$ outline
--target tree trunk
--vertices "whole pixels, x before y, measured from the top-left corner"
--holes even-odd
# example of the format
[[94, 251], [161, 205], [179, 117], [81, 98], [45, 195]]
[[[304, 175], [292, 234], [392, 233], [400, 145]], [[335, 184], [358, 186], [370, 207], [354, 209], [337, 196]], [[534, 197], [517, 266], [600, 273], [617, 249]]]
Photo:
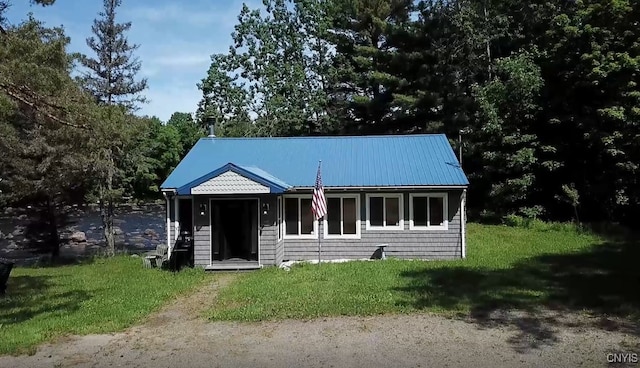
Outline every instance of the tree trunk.
[[[491, 51], [490, 44], [490, 39], [489, 32], [488, 34], [487, 32], [486, 41], [486, 47], [487, 65], [488, 79], [491, 80], [492, 78]], [[484, 5], [484, 14], [485, 26], [488, 32], [489, 28], [489, 17], [487, 5], [487, 3], [485, 0]]]
[[107, 151], [108, 159], [107, 157], [108, 165], [107, 174], [105, 179], [106, 189], [104, 184], [100, 184], [99, 193], [100, 212], [103, 225], [103, 231], [106, 244], [107, 256], [115, 256], [115, 242], [113, 225], [114, 209], [112, 195], [114, 170], [113, 165], [114, 163], [111, 150]]
[[50, 236], [51, 257], [52, 261], [56, 261], [59, 257], [60, 247], [60, 242], [58, 230], [56, 209], [50, 198], [47, 198], [47, 213]]

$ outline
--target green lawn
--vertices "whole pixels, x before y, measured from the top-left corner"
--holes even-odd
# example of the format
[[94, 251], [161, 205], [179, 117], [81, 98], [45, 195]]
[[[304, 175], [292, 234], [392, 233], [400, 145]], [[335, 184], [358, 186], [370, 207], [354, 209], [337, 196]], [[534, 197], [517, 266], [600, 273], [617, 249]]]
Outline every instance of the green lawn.
[[221, 292], [218, 299], [206, 313], [212, 320], [232, 320], [249, 321], [343, 315], [364, 315], [426, 311], [450, 314], [482, 313], [493, 309], [509, 307], [528, 309], [544, 306], [576, 310], [587, 310], [628, 315], [637, 313], [640, 303], [639, 283], [640, 269], [637, 265], [640, 254], [638, 244], [608, 241], [595, 235], [578, 231], [568, 224], [538, 224], [534, 228], [530, 228], [468, 224], [468, 256], [466, 260], [442, 261], [404, 261], [394, 260], [314, 265], [308, 264], [295, 266], [288, 272], [280, 269], [270, 268], [242, 275], [237, 281]]
[[186, 270], [175, 274], [155, 269], [144, 269], [140, 258], [120, 256], [110, 259], [97, 259], [87, 264], [44, 268], [17, 268], [13, 270], [8, 282], [7, 296], [0, 298], [0, 354], [32, 353], [37, 344], [68, 334], [83, 334], [113, 332], [127, 327], [140, 320], [168, 300], [200, 283], [206, 277], [202, 270]]

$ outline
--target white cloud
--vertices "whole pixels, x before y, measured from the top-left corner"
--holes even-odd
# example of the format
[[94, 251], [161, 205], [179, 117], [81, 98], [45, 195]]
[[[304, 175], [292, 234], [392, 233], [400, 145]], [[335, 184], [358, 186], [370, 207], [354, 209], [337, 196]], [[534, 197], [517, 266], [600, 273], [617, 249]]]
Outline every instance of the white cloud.
[[215, 25], [216, 26], [231, 27], [236, 24], [238, 15], [240, 11], [242, 2], [238, 1], [226, 2], [220, 1], [213, 5], [195, 4], [182, 3], [167, 3], [158, 7], [144, 6], [140, 6], [127, 9], [125, 15], [136, 20], [144, 20], [155, 23], [167, 22], [174, 24], [183, 24], [189, 27], [199, 27]]
[[168, 55], [159, 56], [151, 62], [156, 65], [167, 67], [189, 67], [200, 66], [209, 64], [211, 60], [209, 54], [197, 53], [192, 54]]
[[168, 52], [162, 53], [153, 53], [141, 55], [142, 64], [141, 75], [151, 78], [165, 73], [170, 72], [174, 75], [178, 74], [190, 77], [194, 74], [198, 74], [201, 78], [205, 75], [211, 61], [209, 54], [202, 53], [189, 50], [185, 50], [184, 53], [178, 54]]

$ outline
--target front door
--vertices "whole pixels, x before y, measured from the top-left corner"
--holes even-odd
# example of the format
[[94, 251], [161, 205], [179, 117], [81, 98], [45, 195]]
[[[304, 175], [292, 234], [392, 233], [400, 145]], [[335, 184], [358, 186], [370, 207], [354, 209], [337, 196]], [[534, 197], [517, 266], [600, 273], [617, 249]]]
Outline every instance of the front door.
[[212, 259], [215, 261], [238, 260], [253, 261], [258, 261], [258, 200], [248, 199], [241, 200], [213, 200], [211, 204], [212, 246]]

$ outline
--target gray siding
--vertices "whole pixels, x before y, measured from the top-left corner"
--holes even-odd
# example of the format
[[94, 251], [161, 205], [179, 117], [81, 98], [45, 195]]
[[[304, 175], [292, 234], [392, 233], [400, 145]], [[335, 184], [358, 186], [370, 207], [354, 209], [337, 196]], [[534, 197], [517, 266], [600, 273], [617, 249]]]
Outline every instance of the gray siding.
[[[195, 227], [194, 232], [194, 263], [198, 266], [207, 266], [211, 264], [210, 213], [210, 199], [221, 198], [229, 199], [234, 198], [227, 195], [223, 196], [205, 195], [196, 195], [194, 198], [194, 210], [195, 214], [194, 223]], [[263, 265], [274, 265], [276, 261], [275, 247], [277, 234], [276, 219], [276, 197], [273, 195], [259, 195], [260, 201], [259, 207], [260, 211], [259, 225], [259, 262]], [[262, 211], [262, 203], [268, 203], [270, 208], [269, 213], [265, 216]], [[200, 204], [206, 204], [206, 210], [204, 215], [200, 215]], [[238, 196], [238, 198], [248, 198], [251, 196]]]
[[[403, 192], [404, 230], [366, 230], [366, 193], [360, 193], [360, 203], [361, 235], [360, 239], [322, 239], [322, 259], [371, 258], [378, 248], [379, 244], [389, 244], [386, 248], [386, 256], [407, 259], [452, 259], [461, 257], [460, 199], [462, 191], [458, 191], [448, 191], [448, 230], [409, 230], [409, 192]], [[259, 195], [260, 200], [259, 239], [259, 262], [264, 266], [277, 265], [286, 260], [315, 260], [318, 256], [318, 239], [289, 239], [277, 240], [277, 200], [275, 195]], [[230, 198], [229, 196], [195, 195], [194, 200], [194, 261], [197, 266], [207, 266], [211, 264], [210, 211], [210, 199], [221, 198]], [[262, 203], [268, 203], [270, 208], [267, 216], [262, 213]], [[171, 201], [171, 236], [173, 236], [173, 201]], [[207, 207], [204, 215], [200, 215], [199, 206], [204, 203]], [[319, 227], [320, 236], [323, 236], [322, 222]], [[238, 196], [238, 198], [246, 198], [249, 196]], [[422, 191], [414, 193], [426, 193]]]
[[260, 208], [260, 223], [261, 225], [259, 229], [259, 262], [263, 265], [276, 265], [276, 253], [277, 229], [276, 222], [277, 210], [276, 195], [266, 195], [264, 196], [260, 196], [260, 205], [266, 202], [269, 206], [269, 210], [266, 216]]
[[[194, 264], [197, 266], [208, 266], [211, 262], [211, 251], [210, 228], [209, 201], [209, 197], [203, 196], [194, 196], [194, 200], [193, 204], [194, 208]], [[200, 211], [200, 205], [205, 203], [207, 207], [205, 213], [202, 215]]]
[[[322, 258], [326, 260], [331, 259], [350, 259], [371, 258], [377, 249], [379, 244], [389, 244], [385, 251], [387, 256], [405, 259], [452, 259], [461, 257], [460, 199], [462, 195], [461, 191], [448, 191], [448, 230], [409, 230], [409, 192], [403, 192], [404, 230], [366, 230], [366, 193], [360, 193], [361, 215], [361, 239], [322, 239]], [[318, 258], [318, 239], [284, 239], [284, 260], [313, 260]], [[323, 235], [322, 224], [320, 224], [319, 231], [321, 238]], [[416, 193], [426, 193], [421, 191]]]
[[284, 242], [285, 241], [281, 240], [276, 243], [275, 254], [275, 265], [279, 265], [284, 260], [285, 252], [284, 246]]

